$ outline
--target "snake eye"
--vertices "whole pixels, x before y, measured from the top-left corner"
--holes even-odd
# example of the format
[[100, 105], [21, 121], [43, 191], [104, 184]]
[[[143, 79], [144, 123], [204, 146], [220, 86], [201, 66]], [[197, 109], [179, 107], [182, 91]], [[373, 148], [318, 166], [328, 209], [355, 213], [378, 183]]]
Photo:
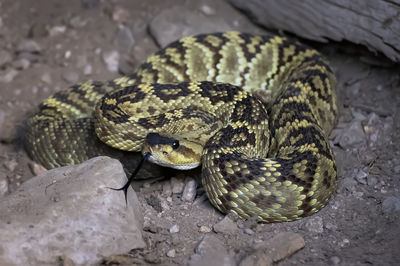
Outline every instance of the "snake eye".
[[172, 145], [173, 150], [176, 150], [179, 146], [179, 140], [178, 142], [177, 140], [173, 142]]

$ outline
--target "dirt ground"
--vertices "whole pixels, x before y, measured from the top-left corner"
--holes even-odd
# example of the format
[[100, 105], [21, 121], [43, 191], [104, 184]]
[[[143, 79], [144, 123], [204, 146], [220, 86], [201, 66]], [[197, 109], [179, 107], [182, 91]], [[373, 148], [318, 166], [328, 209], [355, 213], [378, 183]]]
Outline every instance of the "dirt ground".
[[[329, 59], [338, 78], [338, 92], [341, 108], [338, 125], [330, 136], [336, 157], [339, 174], [339, 182], [337, 192], [326, 208], [311, 217], [288, 223], [266, 224], [237, 220], [238, 230], [233, 234], [216, 234], [238, 262], [247, 255], [254, 245], [281, 232], [299, 233], [305, 239], [305, 247], [279, 263], [281, 265], [400, 265], [400, 259], [400, 155], [400, 66], [389, 61], [381, 55], [376, 55], [359, 46], [347, 43], [307, 43], [318, 49]], [[105, 80], [117, 77], [118, 73], [112, 72], [112, 64], [109, 60], [110, 51], [118, 51], [120, 68], [125, 72], [131, 71], [147, 56], [159, 48], [148, 30], [148, 24], [159, 11], [188, 2], [183, 0], [103, 1], [0, 0], [0, 197], [9, 195], [23, 182], [33, 177], [32, 164], [23, 147], [24, 123], [45, 97], [72, 84], [86, 80]], [[145, 211], [145, 223], [144, 238], [148, 246], [145, 250], [131, 252], [137, 264], [179, 265], [187, 262], [201, 238], [224, 216], [215, 210], [205, 198], [201, 186], [197, 190], [197, 197], [193, 204], [181, 200], [179, 195], [165, 190], [176, 185], [169, 180], [153, 181], [135, 184]], [[116, 33], [121, 22], [130, 28], [133, 39], [118, 45]], [[170, 228], [175, 225], [179, 225], [179, 233], [172, 234]], [[126, 46], [133, 46], [127, 53]]]

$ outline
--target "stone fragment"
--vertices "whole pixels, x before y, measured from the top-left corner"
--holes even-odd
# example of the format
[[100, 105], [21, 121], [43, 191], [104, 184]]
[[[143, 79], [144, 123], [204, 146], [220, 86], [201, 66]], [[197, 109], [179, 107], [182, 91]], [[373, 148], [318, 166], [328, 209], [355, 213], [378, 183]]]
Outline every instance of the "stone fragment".
[[37, 42], [31, 39], [22, 39], [17, 46], [17, 52], [22, 53], [20, 52], [37, 53], [41, 52], [42, 49]]
[[119, 24], [124, 24], [128, 22], [130, 17], [130, 13], [125, 8], [118, 6], [117, 6], [113, 9], [112, 14], [112, 19], [118, 23]]
[[289, 256], [299, 250], [305, 246], [305, 242], [302, 236], [296, 233], [286, 232], [281, 232], [272, 238], [255, 245], [254, 250], [263, 250], [266, 255], [271, 258], [274, 263], [279, 261]]
[[0, 82], [7, 83], [8, 83], [14, 80], [14, 79], [18, 74], [19, 72], [17, 70], [13, 69], [9, 69], [8, 71], [4, 72], [4, 75], [0, 70]]
[[201, 226], [200, 225], [199, 231], [203, 233], [207, 233], [211, 232], [211, 228], [207, 226], [203, 226], [205, 225]]
[[243, 259], [239, 264], [239, 266], [268, 266], [273, 265], [273, 262], [271, 258], [261, 250], [257, 250]]
[[29, 68], [30, 64], [30, 61], [28, 59], [24, 58], [20, 58], [12, 62], [12, 67], [13, 67], [18, 70], [23, 70]]
[[79, 76], [77, 72], [69, 70], [65, 70], [62, 74], [63, 79], [69, 83], [75, 83], [79, 80]]
[[213, 226], [214, 231], [218, 233], [227, 234], [235, 234], [238, 230], [236, 223], [230, 219], [228, 215], [226, 215], [223, 219]]
[[102, 57], [103, 61], [106, 65], [108, 70], [111, 72], [118, 72], [118, 68], [120, 55], [119, 55], [118, 51], [112, 50], [113, 51], [108, 51], [103, 53]]
[[37, 176], [38, 175], [42, 174], [47, 171], [47, 169], [41, 165], [34, 162], [29, 162], [29, 164], [28, 165], [33, 175]]
[[356, 119], [355, 118], [352, 122], [337, 126], [342, 128], [342, 131], [336, 137], [333, 143], [337, 143], [342, 147], [346, 149], [349, 148], [362, 144], [366, 143], [366, 137], [361, 124], [360, 120]]
[[8, 161], [4, 162], [3, 166], [4, 165], [6, 169], [12, 172], [15, 170], [18, 165], [18, 162], [14, 159], [9, 159], [11, 160], [6, 160]]
[[8, 180], [6, 176], [2, 174], [0, 174], [0, 198], [1, 198], [7, 194], [8, 192]]
[[0, 265], [53, 265], [57, 263], [57, 257], [66, 256], [76, 264], [93, 264], [100, 260], [102, 256], [107, 256], [113, 254], [125, 253], [132, 249], [146, 247], [141, 235], [142, 220], [139, 202], [134, 191], [130, 188], [128, 192], [128, 203], [126, 207], [123, 193], [109, 189], [108, 187], [119, 187], [126, 182], [126, 176], [121, 165], [117, 160], [106, 157], [96, 157], [82, 164], [50, 170], [41, 175], [35, 177], [22, 184], [16, 192], [0, 200], [0, 233], [1, 237], [0, 246]]
[[388, 214], [400, 211], [400, 197], [390, 196], [383, 201], [382, 205], [382, 209], [384, 213]]
[[176, 224], [174, 225], [173, 226], [169, 228], [169, 232], [172, 233], [178, 233], [180, 229], [179, 227], [180, 226]]
[[185, 187], [184, 187], [181, 199], [184, 201], [189, 202], [193, 202], [196, 196], [196, 191], [197, 185], [196, 181], [192, 178], [188, 178], [186, 181]]
[[8, 63], [12, 62], [12, 58], [13, 58], [11, 53], [8, 51], [4, 50], [0, 50], [0, 68], [7, 64], [10, 64]]
[[364, 171], [360, 169], [355, 176], [356, 181], [361, 184], [365, 185], [367, 184], [367, 180], [368, 174], [364, 172]]
[[324, 229], [323, 228], [323, 221], [321, 217], [317, 216], [313, 216], [305, 219], [307, 219], [307, 220], [304, 225], [306, 230], [313, 233], [317, 233], [318, 234], [323, 233]]
[[211, 233], [204, 236], [202, 240], [200, 241], [195, 249], [195, 253], [190, 258], [188, 264], [190, 266], [214, 265], [225, 266], [236, 265], [232, 254], [228, 253], [228, 252], [223, 243], [217, 238], [215, 234]]
[[176, 250], [174, 249], [169, 250], [166, 254], [168, 256], [166, 257], [174, 258], [176, 255]]
[[180, 178], [172, 177], [170, 180], [172, 188], [172, 192], [175, 194], [181, 194], [183, 190], [184, 186], [184, 182], [183, 178]]
[[128, 53], [130, 52], [135, 42], [133, 35], [131, 31], [128, 27], [124, 26], [119, 26], [115, 37], [114, 40], [114, 44], [116, 45], [122, 50]]

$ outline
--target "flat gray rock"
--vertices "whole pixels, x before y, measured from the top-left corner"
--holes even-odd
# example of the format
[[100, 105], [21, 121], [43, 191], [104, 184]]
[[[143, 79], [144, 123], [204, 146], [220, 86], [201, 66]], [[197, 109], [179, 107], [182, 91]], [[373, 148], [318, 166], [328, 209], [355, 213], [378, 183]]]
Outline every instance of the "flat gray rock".
[[93, 264], [97, 262], [104, 256], [119, 253], [125, 253], [132, 249], [145, 247], [141, 232], [142, 218], [137, 197], [134, 191], [130, 188], [128, 192], [128, 206], [126, 207], [123, 192], [110, 190], [106, 187], [121, 187], [126, 181], [126, 176], [120, 163], [116, 160], [106, 157], [96, 157], [82, 164], [50, 170], [25, 182], [16, 192], [2, 199], [0, 203], [0, 265], [42, 265], [55, 264], [59, 256], [65, 256], [73, 260], [77, 264]]

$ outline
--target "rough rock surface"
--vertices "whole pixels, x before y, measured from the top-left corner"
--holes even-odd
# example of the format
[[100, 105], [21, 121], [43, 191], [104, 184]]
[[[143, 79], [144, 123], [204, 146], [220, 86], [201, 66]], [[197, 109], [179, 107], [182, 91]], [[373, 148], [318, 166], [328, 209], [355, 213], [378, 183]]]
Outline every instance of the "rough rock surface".
[[60, 168], [48, 171], [24, 183], [16, 192], [2, 199], [0, 203], [0, 265], [33, 265], [54, 264], [58, 257], [65, 255], [77, 264], [92, 264], [100, 260], [102, 255], [127, 252], [135, 248], [141, 248], [145, 246], [141, 233], [141, 220], [138, 202], [135, 192], [131, 189], [128, 194], [128, 206], [126, 207], [123, 193], [106, 188], [109, 187], [119, 187], [127, 180], [121, 165], [118, 161], [107, 157], [97, 157], [79, 165]]
[[250, 23], [246, 17], [241, 14], [224, 1], [217, 0], [219, 1], [187, 1], [185, 5], [172, 7], [164, 10], [154, 17], [149, 26], [150, 31], [153, 36], [161, 47], [166, 45], [173, 41], [185, 36], [203, 33], [220, 32], [234, 30], [249, 32], [260, 32], [255, 26]]
[[400, 62], [400, 20], [398, 16], [400, 12], [400, 1], [396, 0], [392, 1], [384, 0], [357, 0], [353, 1], [337, 0], [307, 0], [303, 1], [291, 0], [284, 1], [266, 0], [230, 0], [233, 4], [249, 13], [260, 24], [270, 28], [285, 30], [292, 32], [302, 37], [325, 42], [329, 39], [337, 41], [346, 40], [359, 44], [363, 44], [373, 51], [379, 51], [383, 53], [393, 61]]

